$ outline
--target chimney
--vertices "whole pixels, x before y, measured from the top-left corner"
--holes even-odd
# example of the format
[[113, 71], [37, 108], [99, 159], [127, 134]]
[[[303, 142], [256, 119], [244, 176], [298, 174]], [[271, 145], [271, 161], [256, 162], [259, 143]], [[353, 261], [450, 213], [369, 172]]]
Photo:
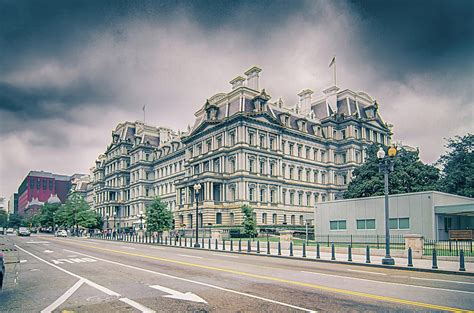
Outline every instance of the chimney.
[[251, 89], [259, 91], [259, 74], [261, 71], [261, 69], [255, 66], [248, 70], [244, 73], [247, 77], [247, 87]]
[[230, 83], [232, 86], [232, 90], [234, 90], [242, 86], [245, 80], [242, 76], [237, 76], [237, 77], [230, 81]]
[[309, 89], [307, 89], [302, 91], [298, 94], [299, 98], [299, 106], [301, 110], [302, 113], [306, 113], [310, 111], [311, 109], [311, 103], [313, 91]]

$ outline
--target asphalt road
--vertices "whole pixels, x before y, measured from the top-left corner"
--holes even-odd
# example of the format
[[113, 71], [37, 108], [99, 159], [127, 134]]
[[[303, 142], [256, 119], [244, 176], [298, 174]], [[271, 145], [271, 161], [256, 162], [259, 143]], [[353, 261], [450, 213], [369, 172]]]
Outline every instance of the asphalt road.
[[474, 277], [417, 272], [264, 257], [208, 251], [97, 240], [43, 236], [22, 237], [9, 236], [10, 243], [15, 246], [21, 261], [19, 278], [17, 284], [10, 284], [0, 295], [0, 312], [141, 312], [278, 312], [323, 311], [337, 312], [354, 311], [452, 311], [474, 309]]

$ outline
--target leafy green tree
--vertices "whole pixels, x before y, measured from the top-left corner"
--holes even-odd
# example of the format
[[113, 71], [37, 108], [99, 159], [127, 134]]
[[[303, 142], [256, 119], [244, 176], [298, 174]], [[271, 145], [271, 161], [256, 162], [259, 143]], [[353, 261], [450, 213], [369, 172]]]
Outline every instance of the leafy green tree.
[[159, 197], [155, 197], [151, 203], [146, 207], [146, 225], [147, 231], [154, 232], [162, 233], [163, 231], [170, 230], [173, 225], [173, 217], [172, 212], [168, 209], [166, 205]]
[[8, 227], [16, 227], [14, 228], [21, 226], [23, 221], [22, 217], [20, 215], [13, 213], [9, 215], [9, 220]]
[[99, 219], [96, 212], [90, 209], [90, 207], [83, 197], [78, 194], [72, 194], [61, 207], [57, 212], [55, 217], [58, 225], [63, 226], [72, 227], [76, 227], [81, 226], [87, 228], [96, 228], [101, 226], [98, 223]]
[[6, 212], [2, 210], [0, 212], [0, 227], [7, 227], [8, 225], [8, 216], [7, 212]]
[[243, 231], [246, 236], [251, 237], [256, 237], [257, 233], [257, 229], [256, 228], [257, 225], [254, 216], [253, 212], [254, 212], [253, 208], [247, 205], [243, 205], [242, 207], [243, 219], [242, 225], [244, 229]]
[[446, 192], [470, 197], [474, 197], [474, 134], [468, 134], [462, 137], [457, 136], [448, 140], [446, 147], [450, 150], [439, 158], [437, 164], [442, 166], [442, 170], [440, 182], [440, 190]]
[[59, 203], [46, 203], [41, 207], [40, 212], [37, 216], [39, 224], [44, 227], [49, 227], [53, 228], [54, 226], [54, 222], [58, 223], [55, 220], [55, 213], [56, 215], [61, 206]]
[[[396, 154], [394, 166], [394, 171], [389, 174], [389, 194], [395, 194], [434, 190], [438, 190], [439, 169], [431, 165], [424, 164], [419, 160], [419, 151], [411, 151], [401, 148]], [[353, 175], [356, 177], [349, 183], [347, 191], [344, 194], [344, 198], [357, 198], [384, 195], [384, 181], [383, 174], [379, 172], [379, 161], [376, 155], [379, 145], [373, 145], [367, 148], [367, 158], [364, 164], [354, 170]]]

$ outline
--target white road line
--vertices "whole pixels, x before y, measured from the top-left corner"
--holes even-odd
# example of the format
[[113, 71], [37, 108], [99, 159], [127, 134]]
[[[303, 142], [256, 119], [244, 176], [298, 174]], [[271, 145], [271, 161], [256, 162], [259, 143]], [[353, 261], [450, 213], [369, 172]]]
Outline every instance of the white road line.
[[120, 298], [119, 300], [139, 310], [144, 313], [155, 313], [155, 311], [144, 306], [128, 298]]
[[367, 274], [378, 275], [385, 276], [388, 274], [376, 272], [366, 271], [361, 270], [347, 269], [347, 271], [355, 272], [359, 273], [363, 273]]
[[30, 241], [26, 242], [26, 244], [48, 244], [51, 242], [45, 241]]
[[211, 254], [213, 255], [221, 257], [235, 258], [239, 258], [238, 256], [230, 255], [215, 253]]
[[425, 278], [415, 277], [408, 277], [411, 279], [419, 280], [434, 281], [443, 282], [452, 283], [465, 284], [470, 285], [474, 285], [474, 282], [470, 282], [454, 281], [450, 280], [434, 279]]
[[126, 246], [122, 246], [122, 248], [135, 250], [135, 248], [133, 247]]
[[[101, 291], [111, 296], [120, 297], [120, 294], [117, 293], [103, 286], [97, 284], [85, 278], [64, 269], [45, 260], [39, 257], [24, 249], [17, 245], [15, 245], [16, 248], [24, 252], [45, 263], [51, 266], [72, 276], [78, 278], [88, 285]], [[154, 311], [144, 306], [140, 305], [144, 310], [140, 309], [143, 312], [151, 313], [156, 311]], [[73, 290], [71, 294], [79, 288], [80, 286]], [[129, 300], [135, 303], [137, 305], [139, 305], [139, 304], [131, 300]], [[77, 253], [73, 251], [72, 252], [73, 253], [80, 254], [82, 253]], [[92, 258], [97, 259], [97, 258], [92, 257]], [[124, 299], [128, 299], [126, 298], [121, 298]], [[133, 304], [128, 303], [131, 305]]]
[[183, 254], [178, 254], [178, 256], [180, 256], [192, 258], [203, 259], [203, 257], [196, 256]]
[[44, 253], [54, 253], [54, 251], [48, 250], [44, 250]]
[[154, 271], [130, 265], [108, 260], [90, 255], [71, 250], [65, 249], [63, 250], [66, 251], [79, 254], [87, 257], [94, 258], [101, 261], [141, 271], [161, 276], [183, 281], [205, 286], [219, 290], [228, 292], [252, 298], [276, 304], [287, 307], [293, 308], [299, 310], [313, 313], [317, 311], [315, 311], [289, 304], [270, 299], [257, 296], [247, 293], [241, 292], [234, 290], [221, 287], [198, 281], [188, 279], [175, 276]]
[[306, 273], [316, 275], [320, 275], [325, 276], [342, 278], [347, 279], [356, 280], [374, 283], [385, 284], [391, 285], [408, 287], [426, 289], [432, 290], [443, 291], [459, 293], [474, 294], [474, 292], [468, 291], [439, 288], [423, 286], [406, 284], [397, 283], [381, 281], [367, 279], [357, 278], [346, 276], [330, 274], [326, 274], [322, 273], [305, 271], [301, 271], [302, 273]]
[[20, 263], [26, 263], [28, 261], [26, 260], [20, 260]]
[[79, 279], [73, 286], [46, 308], [41, 311], [41, 313], [49, 313], [56, 309], [58, 307], [63, 303], [76, 291], [80, 288], [85, 281], [83, 279]]

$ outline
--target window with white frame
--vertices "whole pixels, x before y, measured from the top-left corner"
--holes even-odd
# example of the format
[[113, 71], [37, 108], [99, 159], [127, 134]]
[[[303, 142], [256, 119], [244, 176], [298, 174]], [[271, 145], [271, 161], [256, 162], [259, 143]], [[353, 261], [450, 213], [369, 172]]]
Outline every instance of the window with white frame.
[[336, 220], [334, 221], [330, 221], [330, 230], [346, 230], [346, 220]]
[[375, 221], [375, 219], [357, 219], [356, 222], [356, 226], [358, 230], [375, 230], [376, 226]]

